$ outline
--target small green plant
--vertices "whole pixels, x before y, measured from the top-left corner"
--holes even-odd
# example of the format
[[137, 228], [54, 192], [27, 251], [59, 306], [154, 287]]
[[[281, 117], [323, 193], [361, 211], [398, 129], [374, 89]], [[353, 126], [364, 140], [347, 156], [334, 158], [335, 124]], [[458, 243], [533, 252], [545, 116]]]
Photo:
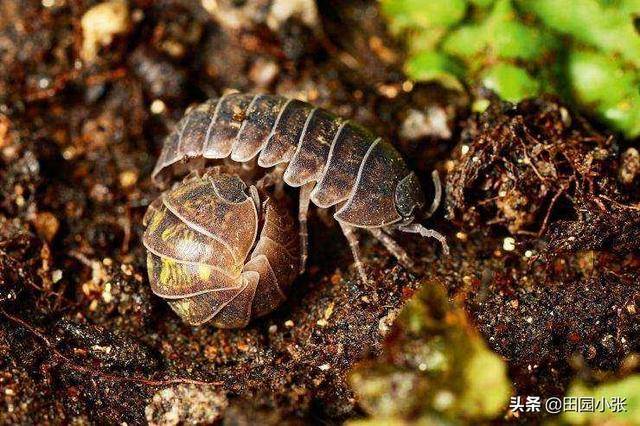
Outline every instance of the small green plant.
[[635, 425], [640, 424], [640, 375], [635, 374], [616, 381], [603, 383], [596, 386], [589, 386], [579, 381], [573, 382], [568, 391], [567, 396], [576, 399], [580, 398], [592, 400], [599, 405], [590, 412], [567, 411], [563, 413], [561, 418], [565, 424], [574, 425], [594, 424], [629, 425]]
[[353, 423], [363, 425], [390, 424], [407, 424], [412, 421], [416, 424], [471, 424], [498, 417], [506, 410], [513, 389], [507, 375], [507, 364], [500, 356], [489, 350], [477, 331], [468, 323], [463, 310], [449, 301], [443, 286], [435, 282], [428, 282], [411, 300], [401, 312], [384, 344], [384, 355], [376, 359], [365, 360], [351, 372], [350, 381], [359, 403], [370, 416], [367, 420]]
[[631, 139], [640, 135], [640, 36], [637, 23], [640, 18], [640, 0], [381, 0], [381, 9], [389, 21], [391, 32], [406, 39], [409, 56], [405, 66], [408, 76], [417, 81], [438, 81], [447, 87], [460, 89], [464, 86], [482, 85], [492, 90], [503, 99], [514, 102], [545, 93], [556, 93]]

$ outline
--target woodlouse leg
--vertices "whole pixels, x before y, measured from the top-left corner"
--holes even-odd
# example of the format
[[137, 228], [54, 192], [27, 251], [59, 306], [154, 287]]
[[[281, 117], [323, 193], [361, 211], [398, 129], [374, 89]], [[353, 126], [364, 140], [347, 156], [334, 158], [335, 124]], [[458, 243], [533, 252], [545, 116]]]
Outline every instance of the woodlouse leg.
[[184, 180], [190, 180], [199, 179], [206, 174], [212, 172], [206, 171], [205, 173], [204, 168], [204, 162], [201, 162], [201, 166], [197, 166], [189, 169], [188, 173], [187, 173], [183, 179]]
[[368, 284], [369, 281], [364, 268], [363, 263], [360, 258], [359, 246], [359, 242], [357, 237], [354, 232], [354, 228], [339, 221], [338, 222], [350, 246], [354, 260], [355, 265], [361, 280], [364, 284]]
[[264, 175], [256, 184], [257, 187], [261, 189], [272, 187], [274, 188], [274, 195], [278, 198], [282, 198], [284, 195], [284, 184], [283, 175], [286, 168], [286, 164], [282, 163], [277, 165], [271, 170]]
[[271, 172], [275, 179], [275, 195], [280, 198], [284, 196], [284, 184], [285, 184], [283, 176], [288, 164], [282, 163], [275, 166]]
[[406, 269], [413, 270], [415, 266], [415, 262], [413, 260], [403, 248], [390, 236], [384, 232], [379, 228], [373, 228], [367, 230], [379, 241], [380, 241], [391, 254], [398, 259], [398, 260]]
[[199, 175], [195, 175], [197, 176], [208, 177], [220, 175], [222, 172], [222, 167], [220, 166], [213, 166], [209, 168], [204, 172]]
[[256, 207], [257, 213], [259, 217], [261, 216], [261, 212], [262, 204], [260, 200], [260, 199], [257, 187], [253, 185], [249, 188], [249, 193]]
[[416, 223], [411, 223], [413, 224], [403, 225], [398, 227], [399, 230], [404, 232], [411, 233], [415, 233], [428, 238], [433, 238], [439, 241], [442, 246], [443, 251], [445, 255], [449, 255], [450, 251], [445, 237], [441, 234], [434, 230], [428, 229], [420, 224]]
[[300, 246], [301, 250], [300, 251], [301, 256], [300, 273], [304, 273], [308, 254], [308, 240], [307, 219], [309, 206], [311, 197], [311, 193], [316, 182], [311, 182], [301, 186], [299, 197], [299, 210], [298, 214], [299, 224]]

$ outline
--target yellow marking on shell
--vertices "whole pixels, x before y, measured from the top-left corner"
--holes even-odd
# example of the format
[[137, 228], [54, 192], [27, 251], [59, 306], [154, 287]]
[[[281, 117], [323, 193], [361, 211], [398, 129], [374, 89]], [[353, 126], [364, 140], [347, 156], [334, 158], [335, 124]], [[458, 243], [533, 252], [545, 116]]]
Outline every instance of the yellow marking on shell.
[[168, 284], [172, 277], [177, 279], [179, 274], [179, 269], [175, 261], [171, 259], [165, 258], [161, 258], [161, 268], [159, 276], [160, 282], [165, 285]]
[[189, 318], [191, 309], [190, 310], [191, 304], [188, 299], [180, 299], [174, 301], [171, 304], [172, 309], [182, 318]]
[[171, 236], [173, 232], [172, 231], [171, 227], [167, 227], [161, 234], [161, 238], [163, 241], [167, 241]]
[[151, 233], [155, 232], [164, 218], [165, 212], [158, 210], [152, 215], [151, 220], [147, 228], [149, 233]]
[[[168, 241], [169, 239], [178, 235], [182, 232], [180, 224], [175, 224], [168, 227], [163, 231], [161, 235], [161, 239], [164, 241]], [[186, 232], [185, 231], [184, 239], [190, 239], [188, 233]]]
[[182, 238], [183, 240], [191, 242], [196, 240], [196, 233], [192, 230], [188, 228], [183, 231]]
[[244, 265], [245, 264], [234, 262], [231, 272], [233, 276], [237, 276], [238, 275], [242, 272]]
[[198, 268], [197, 271], [200, 278], [204, 281], [208, 280], [210, 277], [212, 270], [210, 266], [208, 265], [202, 264], [198, 264]]

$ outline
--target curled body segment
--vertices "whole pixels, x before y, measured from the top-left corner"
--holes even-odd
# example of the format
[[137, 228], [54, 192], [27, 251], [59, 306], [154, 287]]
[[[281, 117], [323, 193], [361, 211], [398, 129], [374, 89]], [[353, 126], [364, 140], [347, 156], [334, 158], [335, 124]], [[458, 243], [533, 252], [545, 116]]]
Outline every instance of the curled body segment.
[[189, 324], [196, 325], [209, 321], [221, 328], [243, 327], [253, 318], [269, 313], [284, 301], [287, 289], [298, 274], [299, 256], [298, 236], [292, 217], [274, 199], [265, 196], [262, 202], [248, 195], [244, 183], [236, 176], [220, 174], [206, 174], [202, 177], [191, 176], [180, 185], [162, 194], [148, 209], [144, 222], [146, 228], [142, 239], [147, 251], [147, 264], [152, 292], [166, 300], [173, 310]]
[[347, 225], [365, 228], [383, 227], [402, 221], [406, 216], [398, 208], [398, 187], [401, 181], [412, 185], [402, 202], [413, 204], [403, 209], [412, 211], [425, 203], [415, 176], [409, 171], [399, 153], [389, 143], [349, 120], [342, 119], [325, 110], [300, 101], [273, 95], [252, 95], [236, 93], [203, 103], [188, 112], [168, 137], [151, 178], [158, 183], [166, 182], [174, 169], [189, 161], [226, 158], [243, 163], [256, 159], [259, 166], [267, 168], [282, 164], [286, 165], [283, 177], [286, 184], [293, 187], [315, 184], [310, 196], [311, 202], [322, 208], [340, 205], [334, 219]]

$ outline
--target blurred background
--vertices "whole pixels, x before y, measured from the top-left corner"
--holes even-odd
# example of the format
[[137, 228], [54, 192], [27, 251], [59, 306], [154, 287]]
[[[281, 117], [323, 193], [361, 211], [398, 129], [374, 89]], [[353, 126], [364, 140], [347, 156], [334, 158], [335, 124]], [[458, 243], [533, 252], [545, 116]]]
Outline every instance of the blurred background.
[[[0, 9], [0, 424], [505, 424], [640, 424], [640, 269], [640, 152], [640, 2], [636, 0], [317, 0], [1, 0]], [[298, 279], [284, 307], [240, 330], [218, 330], [211, 326], [188, 327], [149, 288], [141, 239], [144, 209], [159, 193], [148, 178], [164, 140], [188, 107], [232, 91], [274, 93], [307, 101], [361, 123], [392, 142], [418, 174], [429, 197], [433, 195], [430, 171], [438, 170], [446, 186], [444, 203], [427, 225], [446, 234], [453, 253], [445, 258], [431, 241], [405, 235], [398, 240], [420, 264], [419, 274], [406, 271], [380, 246], [363, 236], [367, 272], [377, 284], [372, 288], [358, 284], [348, 247], [337, 226], [311, 213], [309, 272]], [[546, 400], [580, 396], [609, 402], [606, 410], [548, 412]], [[625, 398], [624, 410], [614, 410], [613, 398]], [[540, 397], [540, 412], [530, 402]], [[527, 411], [517, 401], [530, 401]]]

